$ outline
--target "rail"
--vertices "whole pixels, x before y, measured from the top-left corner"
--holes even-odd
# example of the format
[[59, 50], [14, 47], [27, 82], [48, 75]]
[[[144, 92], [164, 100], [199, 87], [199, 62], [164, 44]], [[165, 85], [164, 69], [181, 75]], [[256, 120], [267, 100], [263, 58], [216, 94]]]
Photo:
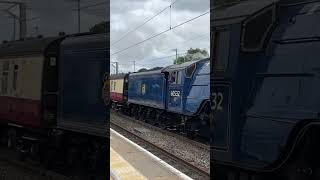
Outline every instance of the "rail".
[[166, 134], [170, 136], [175, 137], [181, 140], [189, 143], [196, 146], [206, 150], [210, 151], [210, 145], [194, 140], [193, 140], [189, 138], [184, 136], [177, 133], [172, 132], [168, 130], [165, 130], [153, 125], [146, 123], [142, 121], [137, 120], [131, 117], [127, 116], [123, 114], [112, 111], [111, 110], [111, 114], [115, 114], [120, 117], [128, 119], [138, 124], [142, 125], [151, 129], [156, 130], [162, 133]]
[[210, 179], [210, 174], [206, 171], [198, 167], [197, 167], [190, 163], [176, 156], [164, 149], [148, 141], [118, 125], [110, 121], [110, 125], [115, 129], [121, 132], [123, 132], [127, 134], [129, 136], [131, 136], [131, 138], [129, 137], [126, 138], [133, 139], [138, 139], [140, 145], [142, 144], [147, 145], [147, 146], [152, 148], [152, 150], [156, 152], [156, 151], [161, 153], [163, 155], [170, 159], [171, 161], [173, 160], [181, 165], [182, 165], [192, 171], [193, 172], [188, 172], [188, 173], [193, 175], [194, 176], [202, 177], [198, 179]]

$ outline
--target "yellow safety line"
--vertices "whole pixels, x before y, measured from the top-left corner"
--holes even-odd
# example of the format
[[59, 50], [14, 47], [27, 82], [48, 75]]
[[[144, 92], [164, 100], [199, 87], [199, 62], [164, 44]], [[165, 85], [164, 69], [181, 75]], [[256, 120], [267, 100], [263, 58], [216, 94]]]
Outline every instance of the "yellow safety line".
[[146, 178], [138, 171], [133, 167], [125, 160], [115, 151], [110, 147], [110, 168], [115, 172], [119, 179], [124, 180], [145, 180], [148, 178]]

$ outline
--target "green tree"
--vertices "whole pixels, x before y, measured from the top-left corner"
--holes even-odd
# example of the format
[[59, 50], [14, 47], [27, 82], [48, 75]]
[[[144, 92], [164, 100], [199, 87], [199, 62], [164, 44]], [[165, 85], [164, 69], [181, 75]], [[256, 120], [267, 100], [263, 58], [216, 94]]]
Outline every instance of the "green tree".
[[163, 68], [164, 67], [154, 67], [149, 69], [145, 68], [142, 68], [137, 71], [138, 72], [144, 72], [148, 71], [159, 70]]
[[174, 62], [174, 64], [181, 64], [187, 61], [185, 61], [185, 56], [181, 56], [177, 58]]
[[145, 68], [142, 68], [137, 71], [138, 72], [142, 72], [149, 71]]
[[185, 56], [182, 56], [178, 57], [175, 61], [174, 59], [174, 64], [181, 64], [185, 62], [191, 61], [198, 60], [209, 57], [209, 55], [207, 51], [208, 50], [203, 49], [195, 48], [196, 49], [190, 48], [187, 52]]
[[158, 70], [162, 69], [164, 67], [154, 67], [150, 69], [149, 70], [149, 71]]
[[109, 32], [109, 23], [108, 23], [105, 21], [102, 22], [95, 25], [91, 28], [90, 27], [90, 32], [97, 33], [105, 33]]

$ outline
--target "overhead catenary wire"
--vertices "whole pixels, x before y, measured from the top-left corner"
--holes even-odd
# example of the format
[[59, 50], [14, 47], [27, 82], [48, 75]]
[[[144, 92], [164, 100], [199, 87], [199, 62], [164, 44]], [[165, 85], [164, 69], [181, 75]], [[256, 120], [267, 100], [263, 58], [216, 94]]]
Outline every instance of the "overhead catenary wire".
[[[191, 41], [202, 39], [208, 37], [206, 36], [210, 36], [206, 34], [201, 34], [203, 35], [200, 35], [196, 37], [189, 39], [183, 41], [179, 43], [179, 45], [174, 48], [183, 47], [181, 46], [184, 45], [184, 47], [187, 42], [193, 42]], [[168, 50], [172, 50], [173, 48], [174, 47], [169, 47], [171, 48], [167, 48], [158, 50], [158, 52], [167, 52]], [[142, 56], [137, 56], [132, 59], [139, 59], [135, 61], [138, 61], [136, 62], [144, 60], [143, 56], [141, 57]]]
[[[85, 5], [80, 7], [80, 10], [84, 9], [88, 9], [92, 7], [98, 7], [96, 6], [107, 5], [107, 1], [101, 1], [103, 2], [99, 2]], [[30, 10], [44, 10], [49, 9], [47, 10], [52, 10], [52, 8], [50, 7], [28, 7], [25, 9]], [[68, 10], [77, 11], [78, 9], [79, 8], [74, 8], [72, 4], [72, 7], [59, 7], [59, 10], [65, 10], [68, 11], [66, 10], [70, 11]], [[104, 10], [106, 9], [102, 9], [100, 10]], [[93, 9], [96, 10], [98, 9]], [[104, 7], [106, 6], [102, 6]]]
[[[171, 55], [159, 57], [150, 59], [146, 59], [146, 61], [152, 61], [153, 62], [165, 59], [172, 57], [174, 57], [177, 55], [175, 54], [173, 55]], [[147, 64], [143, 63], [135, 63], [138, 65], [142, 65], [146, 66], [151, 65], [155, 65], [152, 63]], [[188, 54], [187, 53], [186, 51], [185, 53], [181, 53], [177, 54], [179, 56]]]
[[[81, 6], [80, 9], [86, 9], [92, 7], [100, 6], [101, 5], [105, 5], [103, 4], [107, 5], [107, 1], [104, 1], [96, 3], [85, 5], [86, 6]], [[32, 8], [28, 7], [25, 9], [30, 10], [37, 10], [41, 9], [42, 10], [47, 9], [43, 7], [44, 8]], [[35, 17], [37, 18], [30, 18], [25, 21], [32, 21], [38, 19], [40, 19], [40, 17]], [[7, 25], [12, 24], [14, 23], [4, 23], [2, 24], [0, 25]], [[0, 12], [7, 9], [7, 8], [5, 9], [0, 9]], [[66, 10], [70, 9], [68, 8], [64, 9]], [[75, 10], [79, 10], [77, 9], [72, 9]]]
[[[107, 5], [107, 1], [102, 1], [104, 2], [99, 2], [91, 4], [85, 5], [86, 6], [81, 6], [80, 9], [85, 9], [98, 6], [103, 5]], [[78, 10], [78, 8], [76, 9], [72, 9], [74, 10]]]
[[[161, 60], [167, 58], [177, 56], [175, 55], [171, 55], [169, 56], [165, 56], [157, 58], [147, 59], [143, 58], [143, 55], [142, 57], [140, 56], [136, 56], [130, 59], [138, 59], [136, 60], [135, 60], [139, 66], [139, 63], [141, 66], [141, 62], [140, 64], [139, 61], [147, 60], [148, 61], [156, 61]], [[175, 47], [182, 47], [182, 45], [184, 45], [184, 47], [187, 42], [191, 42], [199, 39], [205, 38], [210, 35], [206, 34], [199, 34], [198, 36], [194, 37], [191, 38], [183, 41], [179, 43], [179, 45]], [[160, 52], [168, 52], [166, 51], [173, 48], [171, 47], [172, 48], [168, 48], [157, 50]], [[180, 53], [176, 55], [183, 55], [187, 54], [187, 50], [185, 53]], [[127, 64], [121, 63], [123, 65], [128, 66], [131, 64]], [[144, 65], [155, 65], [153, 64], [142, 64]], [[210, 47], [209, 45], [209, 47], [208, 50]]]
[[[172, 57], [175, 57], [176, 55], [175, 53], [174, 55], [170, 55], [156, 58], [148, 59], [145, 60], [148, 61], [152, 61], [152, 62], [164, 59]], [[177, 54], [178, 56], [187, 54], [186, 51], [185, 53], [181, 53]], [[147, 64], [142, 64], [145, 65], [149, 65]], [[136, 63], [138, 61], [137, 59]], [[144, 60], [143, 58], [142, 60]], [[139, 64], [138, 62], [137, 64]]]
[[[41, 18], [39, 17], [32, 17], [34, 18], [29, 18], [24, 21], [30, 22], [29, 21], [39, 20]], [[11, 22], [9, 23], [4, 23], [0, 24], [1, 25], [11, 25], [15, 23]]]
[[[171, 55], [159, 57], [150, 59], [146, 59], [149, 61], [154, 61], [152, 62], [156, 61], [172, 57], [175, 57], [176, 55], [176, 54], [172, 55]], [[119, 63], [119, 66], [124, 66], [122, 65], [128, 66], [132, 65], [131, 64]], [[137, 63], [135, 64], [142, 65], [154, 65], [152, 64], [145, 64]], [[184, 55], [188, 53], [186, 52], [184, 53], [179, 53], [178, 55]]]
[[[201, 34], [203, 35], [200, 35], [196, 37], [182, 41], [182, 42], [178, 44], [181, 44], [175, 47], [162, 49], [157, 50], [160, 52], [165, 52], [174, 48], [181, 47], [183, 47], [181, 46], [186, 44], [185, 43], [189, 42], [193, 42], [195, 40], [203, 39], [210, 36], [211, 35], [205, 34]], [[184, 44], [182, 44], [183, 42]]]
[[[227, 3], [224, 3], [220, 4], [215, 7], [210, 9], [204, 13], [194, 18], [190, 19], [189, 20], [179, 24], [173, 27], [171, 27], [171, 11], [170, 14], [170, 25], [169, 29], [166, 30], [150, 37], [144, 40], [134, 44], [130, 46], [116, 52], [111, 54], [111, 56], [115, 55], [134, 47], [139, 45], [147, 41], [163, 34], [171, 30], [183, 25], [200, 17], [210, 13], [211, 12], [212, 14], [212, 11], [220, 8], [223, 7], [236, 4], [242, 1], [240, 0], [239, 1]], [[168, 6], [163, 10], [165, 10], [171, 8], [172, 4]], [[123, 37], [118, 40], [118, 41], [123, 40], [121, 39], [125, 37]], [[131, 33], [131, 31], [127, 32], [130, 33]], [[175, 0], [174, 4], [176, 2]], [[145, 24], [144, 22], [143, 26]]]
[[[160, 60], [172, 57], [174, 57], [177, 55], [175, 54], [173, 55], [163, 56], [155, 58], [149, 59], [141, 58], [137, 60], [134, 61], [138, 63], [135, 64], [146, 65], [153, 65], [155, 64], [150, 64], [140, 63], [138, 62], [143, 60], [147, 61], [151, 61], [154, 62]], [[185, 53], [180, 53], [176, 54], [179, 56], [188, 54], [187, 53], [187, 51], [183, 52]], [[131, 64], [127, 64], [121, 63], [121, 65], [125, 65], [129, 66]], [[209, 47], [205, 47], [209, 49], [210, 49], [210, 45]], [[134, 58], [132, 59], [137, 59], [135, 58]]]
[[[141, 59], [143, 60], [155, 62], [156, 61], [169, 58], [171, 57], [175, 57], [177, 55], [175, 54], [173, 55], [171, 55], [159, 57], [150, 59]], [[154, 65], [154, 63], [148, 63], [150, 64], [142, 63], [136, 63], [136, 65], [141, 65], [139, 66], [143, 65], [145, 69], [146, 68], [153, 68], [156, 66], [150, 67], [145, 67], [147, 66]], [[119, 62], [119, 67], [124, 66], [130, 66], [133, 64], [122, 63], [120, 64]], [[184, 53], [179, 53], [178, 56], [185, 55], [188, 53], [186, 52]], [[207, 47], [207, 48], [211, 48], [209, 47], [211, 46]], [[134, 62], [140, 61], [138, 60]], [[124, 72], [123, 70], [120, 72]], [[171, 61], [170, 63], [172, 63]]]
[[[160, 60], [172, 57], [175, 57], [176, 55], [176, 54], [173, 55], [165, 56], [156, 58], [148, 59], [143, 59], [145, 58], [138, 60], [135, 61], [137, 62], [143, 60], [150, 61], [154, 62]], [[179, 53], [177, 54], [179, 56], [188, 54], [188, 51], [183, 52], [185, 53]], [[142, 63], [137, 63], [139, 66], [139, 64], [142, 65], [148, 65], [146, 66], [151, 65], [155, 65], [152, 63], [148, 64]], [[210, 46], [206, 47], [203, 49], [210, 49]]]
[[[111, 47], [112, 46], [116, 44], [122, 40], [130, 34], [134, 32], [152, 20], [156, 17], [163, 13], [165, 11], [169, 8], [171, 9], [172, 5], [173, 5], [179, 0], [175, 0], [175, 1], [168, 6], [167, 6], [163, 9], [150, 18], [146, 20], [146, 21], [139, 25], [135, 28], [131, 30], [130, 30], [127, 32], [122, 36], [118, 39], [111, 43]], [[171, 23], [170, 26], [171, 28]], [[170, 18], [171, 20], [171, 17]]]
[[[153, 62], [164, 59], [171, 57], [175, 57], [176, 55], [175, 54], [173, 55], [162, 57], [152, 59], [148, 59], [148, 60], [152, 60]], [[143, 63], [139, 64], [141, 63], [137, 63], [138, 65], [142, 65], [146, 67], [147, 66], [151, 66], [150, 65], [153, 67], [147, 67], [148, 68], [152, 68], [157, 66], [154, 66], [154, 63], [149, 63], [147, 64]], [[177, 54], [180, 55], [186, 55], [187, 53], [188, 52], [184, 53]], [[171, 62], [173, 61], [169, 62], [167, 63], [173, 63]]]
[[112, 54], [111, 55], [111, 56], [121, 53], [125, 51], [141, 44], [152, 39], [157, 37], [170, 31], [183, 25], [188, 23], [205, 15], [210, 13], [210, 9], [209, 11], [206, 11], [206, 12], [199, 15], [195, 17], [181, 23], [166, 30], [152, 36], [137, 43], [131, 45]]
[[[157, 61], [165, 59], [169, 60], [171, 60], [167, 62], [163, 62], [161, 67], [163, 66], [167, 66], [172, 65], [173, 61], [172, 60], [174, 59], [169, 59], [167, 58], [174, 57], [177, 55], [175, 54], [173, 55], [167, 56], [151, 59], [148, 60], [155, 62], [156, 61]], [[157, 67], [160, 65], [156, 66], [155, 65], [154, 63], [149, 63], [145, 64], [144, 62], [143, 64], [141, 63], [136, 64], [140, 66], [140, 67], [142, 66], [144, 68], [150, 69], [156, 67]], [[177, 54], [180, 55], [184, 55], [188, 53], [179, 53], [181, 54]]]
[[[106, 21], [105, 16], [106, 18], [105, 13], [103, 16], [102, 13], [96, 12], [99, 9], [107, 6], [108, 4], [106, 0], [98, 2], [95, 0], [95, 1], [88, 2], [90, 1], [84, 1], [86, 2], [82, 7], [81, 5], [80, 9], [87, 9], [83, 11], [94, 16], [98, 19], [101, 19], [101, 21]], [[35, 34], [40, 34], [38, 33], [34, 33], [32, 29], [39, 29], [40, 26], [41, 32], [39, 31], [42, 34], [47, 34], [51, 33], [50, 30], [48, 32], [46, 28], [41, 28], [49, 25], [42, 23], [44, 22], [40, 19], [45, 20], [41, 17], [34, 17], [32, 18], [25, 18], [24, 21], [28, 23], [28, 36], [32, 36]], [[12, 29], [13, 38], [14, 40], [16, 34], [14, 29], [17, 27], [18, 22], [19, 21], [15, 22], [14, 18], [11, 23], [9, 18], [13, 18], [10, 16], [6, 17], [6, 15], [3, 19], [5, 18], [7, 22], [0, 22], [0, 26], [6, 26], [6, 32], [10, 29]], [[48, 7], [44, 7], [38, 4], [27, 4], [30, 2], [26, 2], [27, 6], [25, 9], [27, 14], [31, 12], [42, 10], [54, 10], [55, 6]], [[17, 8], [13, 8], [15, 6], [7, 6], [6, 8], [2, 7], [0, 8], [0, 12], [5, 11], [12, 8], [13, 13], [14, 12], [18, 11]], [[62, 10], [69, 11], [73, 8], [67, 5], [72, 3], [65, 3], [63, 4], [68, 7], [62, 8], [65, 6], [60, 7], [59, 9], [63, 8], [64, 9]], [[59, 32], [61, 32], [65, 31], [64, 28], [60, 27]], [[104, 16], [104, 19], [99, 17]], [[54, 25], [53, 27], [49, 27], [52, 28], [56, 28]], [[95, 7], [97, 8], [92, 8]], [[30, 27], [33, 26], [35, 27]]]
[[[176, 55], [175, 53], [174, 55], [164, 56], [156, 58], [149, 59], [145, 59], [145, 60], [154, 62], [159, 60], [166, 59], [171, 57], [175, 57]], [[147, 63], [149, 64], [143, 63], [137, 63], [135, 64], [141, 66], [139, 67], [144, 66], [141, 68], [150, 68], [148, 69], [153, 68], [158, 66], [153, 66], [156, 64], [152, 63]], [[118, 65], [120, 66], [119, 67], [127, 66], [131, 66], [133, 64], [122, 63]], [[187, 53], [187, 52], [183, 53], [180, 53], [178, 54], [179, 56], [184, 55], [188, 54]], [[167, 63], [169, 64], [167, 65], [171, 65], [168, 63], [172, 63], [172, 61]], [[150, 67], [146, 67], [149, 66], [152, 65], [154, 65]], [[123, 69], [122, 72], [124, 72]], [[173, 59], [168, 59], [171, 60]], [[208, 48], [210, 48], [209, 46]], [[165, 64], [167, 64], [166, 62]]]

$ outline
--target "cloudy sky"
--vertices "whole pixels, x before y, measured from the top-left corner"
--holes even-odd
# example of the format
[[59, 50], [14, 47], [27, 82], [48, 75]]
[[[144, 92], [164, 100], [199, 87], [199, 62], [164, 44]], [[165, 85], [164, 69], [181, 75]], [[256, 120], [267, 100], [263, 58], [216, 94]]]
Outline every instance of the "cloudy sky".
[[[170, 8], [168, 8], [159, 15], [135, 31], [131, 31], [170, 5], [176, 0], [111, 0], [110, 6], [111, 40], [111, 62], [119, 61], [119, 71], [124, 72], [133, 71], [133, 61], [136, 61], [136, 70], [144, 67], [149, 68], [159, 66], [164, 66], [172, 64], [175, 57], [175, 53], [172, 49], [178, 48], [178, 54], [184, 53], [190, 48], [203, 48], [209, 50], [210, 42], [210, 15], [208, 14], [186, 24], [174, 29], [134, 47], [123, 50], [132, 45], [138, 43], [152, 36], [162, 32], [170, 28], [170, 22], [172, 27], [198, 16], [209, 11], [210, 0], [178, 0], [171, 6], [171, 19], [170, 16]], [[111, 74], [114, 70], [111, 64]], [[132, 33], [127, 34], [128, 31]], [[166, 58], [166, 56], [173, 56]]]
[[[78, 32], [77, 19], [77, 11], [75, 10], [77, 7], [77, 0], [14, 0], [16, 1], [25, 2], [27, 7], [27, 32], [28, 36], [34, 36], [38, 35], [51, 36], [57, 35], [59, 32], [74, 33]], [[81, 12], [81, 32], [85, 32], [89, 30], [89, 28], [98, 23], [102, 21], [106, 20], [106, 15], [109, 8], [107, 8], [107, 0], [80, 0]], [[13, 20], [11, 16], [3, 10], [11, 6], [10, 4], [6, 4], [0, 3], [0, 41], [7, 40], [12, 40], [13, 36]], [[18, 8], [17, 7], [10, 9], [14, 14], [19, 15]], [[16, 37], [19, 37], [18, 30], [19, 27], [17, 22], [17, 30]], [[13, 0], [6, 0], [11, 1]]]

